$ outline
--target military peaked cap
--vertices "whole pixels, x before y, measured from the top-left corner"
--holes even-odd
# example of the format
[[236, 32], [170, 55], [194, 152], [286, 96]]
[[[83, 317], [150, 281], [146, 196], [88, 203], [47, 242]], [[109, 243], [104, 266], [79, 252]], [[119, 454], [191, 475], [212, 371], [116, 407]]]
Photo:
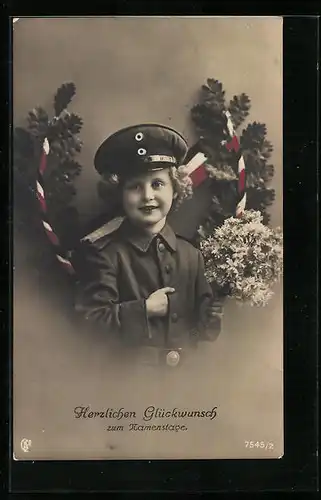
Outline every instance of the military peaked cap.
[[163, 125], [150, 123], [127, 127], [120, 130], [108, 137], [100, 146], [95, 154], [94, 163], [95, 168], [100, 175], [105, 176], [116, 175], [120, 177], [127, 177], [131, 175], [161, 169], [170, 166], [179, 166], [183, 162], [188, 150], [188, 146], [184, 137], [174, 129]]

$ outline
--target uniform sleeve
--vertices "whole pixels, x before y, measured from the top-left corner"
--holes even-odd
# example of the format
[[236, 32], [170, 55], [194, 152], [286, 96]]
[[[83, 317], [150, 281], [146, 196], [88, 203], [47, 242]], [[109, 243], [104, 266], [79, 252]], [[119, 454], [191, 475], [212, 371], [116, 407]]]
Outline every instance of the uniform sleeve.
[[77, 251], [74, 258], [74, 266], [76, 269], [78, 280], [75, 299], [75, 308], [78, 313], [90, 323], [98, 326], [112, 336], [121, 336], [124, 341], [128, 344], [136, 344], [149, 337], [149, 330], [147, 318], [145, 300], [143, 299], [124, 302], [119, 302], [119, 295], [117, 283], [117, 266], [105, 252], [103, 256], [92, 244], [83, 244]]
[[215, 298], [213, 294], [212, 289], [205, 276], [205, 269], [203, 257], [200, 251], [198, 249], [198, 264], [197, 271], [195, 297], [196, 295], [196, 313], [198, 320], [198, 324], [199, 340], [208, 341], [215, 341], [221, 330], [221, 320], [217, 316], [210, 325], [206, 320], [206, 310]]

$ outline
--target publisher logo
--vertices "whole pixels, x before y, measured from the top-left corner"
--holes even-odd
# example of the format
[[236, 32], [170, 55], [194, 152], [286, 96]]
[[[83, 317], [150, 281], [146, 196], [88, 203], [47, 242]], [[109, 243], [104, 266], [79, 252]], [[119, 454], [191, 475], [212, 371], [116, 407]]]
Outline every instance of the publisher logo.
[[22, 451], [27, 452], [29, 452], [31, 448], [32, 443], [31, 440], [25, 438], [21, 440], [21, 447]]

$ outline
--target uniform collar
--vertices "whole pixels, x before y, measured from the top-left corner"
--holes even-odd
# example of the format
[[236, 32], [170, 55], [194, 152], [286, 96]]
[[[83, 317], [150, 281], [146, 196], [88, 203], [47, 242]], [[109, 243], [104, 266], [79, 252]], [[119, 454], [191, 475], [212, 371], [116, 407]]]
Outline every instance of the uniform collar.
[[140, 233], [125, 219], [122, 226], [122, 232], [125, 239], [138, 249], [143, 252], [147, 252], [153, 240], [156, 238], [163, 240], [172, 251], [176, 251], [176, 236], [174, 232], [167, 222], [159, 234], [153, 235], [148, 235]]

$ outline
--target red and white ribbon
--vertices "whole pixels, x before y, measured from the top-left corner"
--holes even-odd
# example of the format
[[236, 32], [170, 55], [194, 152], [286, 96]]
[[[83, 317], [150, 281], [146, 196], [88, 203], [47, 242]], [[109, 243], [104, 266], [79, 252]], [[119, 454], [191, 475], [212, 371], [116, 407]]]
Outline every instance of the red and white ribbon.
[[44, 228], [46, 234], [48, 238], [51, 243], [55, 248], [56, 252], [56, 257], [64, 269], [70, 274], [74, 274], [74, 269], [69, 259], [60, 255], [63, 253], [61, 247], [60, 241], [49, 222], [48, 218], [47, 207], [45, 196], [45, 193], [43, 176], [46, 170], [47, 164], [47, 158], [50, 151], [50, 147], [47, 138], [45, 138], [43, 144], [39, 168], [38, 171], [38, 178], [36, 181], [36, 187], [37, 197], [39, 202], [39, 206], [42, 214], [42, 224]]
[[[205, 166], [207, 158], [203, 153], [197, 150], [197, 145], [194, 146], [196, 152], [188, 162], [185, 167], [192, 180], [194, 188], [196, 187], [204, 181], [208, 177]], [[243, 213], [246, 205], [245, 174], [246, 172], [244, 159], [241, 154], [238, 160], [238, 188], [239, 200], [236, 207], [236, 217], [240, 217]], [[230, 141], [223, 141], [229, 152], [233, 150], [237, 153], [240, 148], [239, 140], [235, 132], [230, 112], [228, 111], [224, 111], [227, 121], [227, 130], [230, 137]]]
[[[239, 201], [236, 208], [236, 217], [241, 217], [245, 209], [246, 205], [245, 174], [246, 172], [244, 159], [241, 154], [238, 160], [238, 187]], [[231, 140], [230, 142], [226, 142], [225, 144], [228, 150], [230, 151], [234, 149], [235, 153], [239, 151], [240, 147], [239, 141], [236, 135], [231, 117], [230, 111], [224, 111], [227, 119], [227, 127]]]
[[186, 165], [185, 168], [192, 181], [194, 187], [196, 187], [200, 184], [205, 181], [208, 176], [205, 168], [205, 164], [208, 158], [201, 152], [197, 152]]

